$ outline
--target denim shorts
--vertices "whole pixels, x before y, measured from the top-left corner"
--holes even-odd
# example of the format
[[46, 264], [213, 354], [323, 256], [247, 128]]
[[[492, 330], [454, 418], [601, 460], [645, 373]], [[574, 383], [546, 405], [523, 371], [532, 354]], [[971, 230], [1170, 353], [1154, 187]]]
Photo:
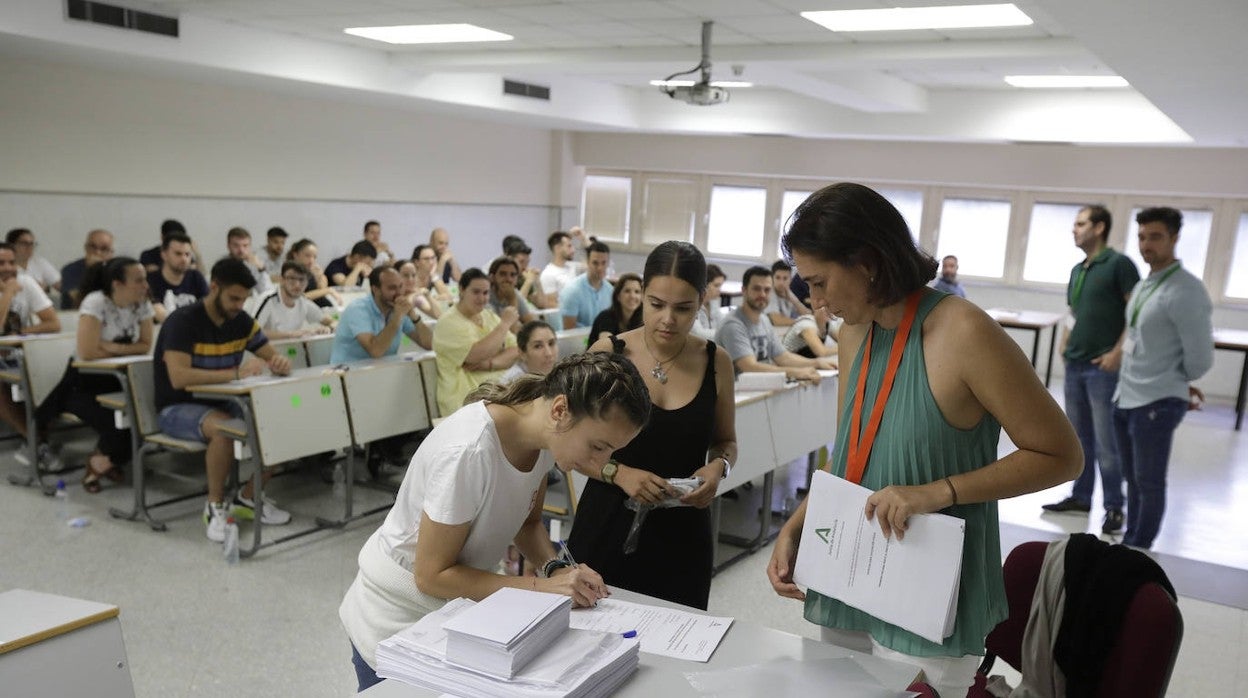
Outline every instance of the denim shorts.
[[199, 403], [179, 403], [167, 406], [159, 412], [158, 422], [161, 432], [168, 436], [176, 439], [206, 443], [207, 439], [203, 436], [202, 423], [210, 413], [227, 413], [232, 418], [242, 418], [240, 407], [231, 402], [223, 402], [218, 405], [211, 405]]

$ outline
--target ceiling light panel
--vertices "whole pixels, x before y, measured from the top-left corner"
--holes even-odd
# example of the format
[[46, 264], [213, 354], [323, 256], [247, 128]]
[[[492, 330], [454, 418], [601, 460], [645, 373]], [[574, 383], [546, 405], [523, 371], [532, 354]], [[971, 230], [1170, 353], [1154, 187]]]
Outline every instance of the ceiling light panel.
[[514, 39], [511, 35], [469, 24], [429, 24], [427, 25], [411, 25], [376, 27], [360, 27], [343, 29], [344, 33], [351, 35], [392, 44], [428, 44], [507, 41]]
[[1005, 82], [1012, 86], [1020, 88], [1047, 89], [1109, 88], [1124, 88], [1129, 87], [1129, 83], [1123, 78], [1119, 76], [1093, 75], [1011, 75], [1004, 78]]
[[856, 10], [818, 11], [800, 12], [801, 16], [834, 32], [856, 32], [1024, 26], [1033, 24], [1032, 19], [1012, 4], [991, 4]]

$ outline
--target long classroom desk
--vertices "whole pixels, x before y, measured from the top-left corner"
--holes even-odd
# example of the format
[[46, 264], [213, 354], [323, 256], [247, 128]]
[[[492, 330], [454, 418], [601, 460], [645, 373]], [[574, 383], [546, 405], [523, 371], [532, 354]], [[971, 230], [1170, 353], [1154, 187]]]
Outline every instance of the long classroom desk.
[[[856, 652], [837, 646], [736, 619], [707, 663], [686, 661], [660, 655], [641, 653], [639, 667], [614, 695], [620, 698], [644, 698], [705, 695], [696, 690], [685, 677], [685, 673], [739, 669], [745, 666], [783, 660], [817, 661], [852, 657], [857, 664], [889, 690], [901, 693], [918, 677], [919, 670], [912, 665]], [[442, 695], [437, 692], [392, 680], [385, 680], [358, 695], [370, 698], [424, 698]], [[703, 614], [699, 610], [621, 589], [612, 589], [612, 598]], [[826, 695], [855, 696], [854, 692], [843, 686], [828, 685]], [[800, 603], [794, 602], [792, 610], [794, 614], [800, 613]]]
[[1047, 388], [1050, 384], [1058, 324], [1065, 314], [1039, 311], [991, 308], [984, 311], [1003, 327], [1007, 328], [1027, 330], [1033, 333], [1031, 360], [1033, 368], [1037, 368], [1039, 345], [1041, 332], [1046, 328], [1050, 328], [1050, 343], [1044, 382]]
[[24, 402], [27, 433], [25, 449], [30, 461], [27, 475], [10, 474], [8, 479], [11, 484], [22, 486], [38, 485], [45, 494], [51, 494], [54, 488], [43, 482], [44, 471], [39, 466], [37, 455], [38, 438], [35, 409], [59, 383], [76, 347], [76, 335], [69, 333], [52, 334], [12, 335], [0, 337], [0, 350], [5, 360], [0, 367], [0, 382], [9, 383], [15, 391], [14, 402]]
[[1220, 328], [1214, 328], [1213, 333], [1215, 349], [1240, 352], [1244, 354], [1244, 358], [1236, 398], [1235, 413], [1236, 411], [1235, 427], [1237, 431], [1241, 429], [1246, 399], [1246, 389], [1248, 389], [1248, 330], [1239, 330]]

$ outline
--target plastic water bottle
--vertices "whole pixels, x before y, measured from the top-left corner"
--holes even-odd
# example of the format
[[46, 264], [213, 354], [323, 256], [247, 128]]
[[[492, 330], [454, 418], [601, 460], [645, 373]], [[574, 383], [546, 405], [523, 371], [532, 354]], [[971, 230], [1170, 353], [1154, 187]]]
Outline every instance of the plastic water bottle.
[[56, 504], [56, 517], [59, 522], [68, 522], [71, 516], [69, 496], [64, 479], [57, 479], [54, 496]]
[[340, 500], [345, 499], [345, 470], [341, 461], [335, 463], [332, 475], [332, 490], [334, 498]]
[[239, 548], [239, 531], [238, 526], [234, 518], [231, 515], [227, 520], [223, 545], [224, 547], [224, 558], [229, 566], [237, 565], [240, 559]]

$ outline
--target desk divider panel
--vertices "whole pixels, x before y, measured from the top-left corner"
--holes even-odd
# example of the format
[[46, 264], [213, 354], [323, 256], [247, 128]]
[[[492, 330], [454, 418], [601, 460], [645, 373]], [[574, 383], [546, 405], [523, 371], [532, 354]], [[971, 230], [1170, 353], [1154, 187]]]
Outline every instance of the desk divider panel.
[[307, 361], [309, 367], [327, 365], [331, 363], [331, 357], [333, 345], [333, 335], [329, 335], [325, 337], [312, 338], [306, 339], [304, 343]]
[[264, 464], [270, 465], [348, 446], [352, 442], [342, 384], [336, 375], [315, 375], [258, 386], [252, 390], [250, 395], [261, 459]]
[[420, 364], [425, 362], [397, 361], [396, 362], [352, 369], [343, 373], [342, 377], [355, 443], [362, 445], [384, 438], [428, 428], [431, 423], [425, 396], [425, 387]]
[[307, 350], [302, 340], [275, 340], [271, 343], [277, 355], [286, 357], [290, 362], [293, 369], [310, 367]]
[[138, 424], [136, 425], [144, 436], [159, 432], [158, 416], [155, 406], [153, 361], [149, 356], [147, 361], [139, 361], [129, 365], [127, 371]]
[[32, 340], [25, 343], [23, 362], [30, 383], [29, 405], [39, 405], [56, 386], [64, 375], [69, 360], [76, 348], [76, 335], [61, 334]]

